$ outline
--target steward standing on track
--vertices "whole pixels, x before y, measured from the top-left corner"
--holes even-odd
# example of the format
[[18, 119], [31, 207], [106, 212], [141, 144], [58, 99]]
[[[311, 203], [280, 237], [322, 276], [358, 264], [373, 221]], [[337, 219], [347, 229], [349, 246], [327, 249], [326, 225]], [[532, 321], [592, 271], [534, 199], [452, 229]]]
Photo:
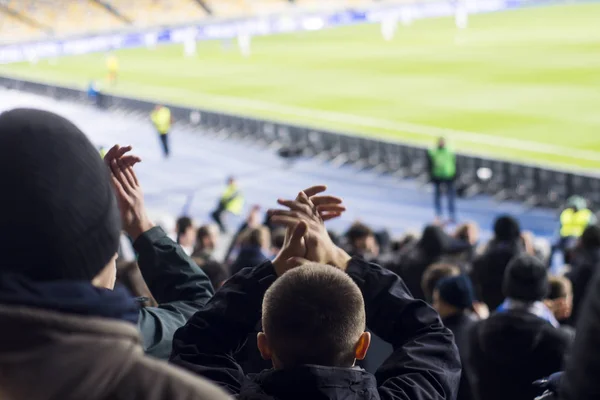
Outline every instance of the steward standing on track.
[[169, 157], [169, 143], [168, 138], [171, 125], [173, 121], [170, 109], [166, 107], [161, 105], [157, 105], [154, 110], [151, 114], [151, 119], [153, 124], [159, 135], [163, 149], [164, 157], [167, 158]]
[[442, 216], [441, 194], [442, 186], [445, 187], [448, 203], [450, 222], [456, 222], [455, 200], [456, 196], [455, 182], [457, 175], [456, 155], [452, 150], [447, 147], [444, 138], [439, 138], [437, 147], [430, 149], [428, 153], [429, 157], [429, 168], [431, 180], [434, 186], [434, 203], [437, 220], [441, 220]]

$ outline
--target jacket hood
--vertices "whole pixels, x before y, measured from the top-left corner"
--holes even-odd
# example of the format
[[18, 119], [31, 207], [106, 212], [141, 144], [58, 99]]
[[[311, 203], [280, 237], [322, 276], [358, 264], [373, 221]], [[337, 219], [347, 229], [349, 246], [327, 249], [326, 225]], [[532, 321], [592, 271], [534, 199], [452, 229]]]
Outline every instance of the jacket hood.
[[426, 227], [423, 232], [422, 236], [418, 243], [418, 247], [422, 249], [425, 253], [432, 257], [434, 257], [442, 255], [448, 246], [448, 240], [447, 236], [444, 232], [440, 227], [431, 225]]
[[488, 359], [502, 364], [517, 363], [517, 365], [527, 359], [529, 355], [535, 351], [543, 337], [540, 333], [542, 330], [550, 328], [555, 329], [546, 321], [525, 311], [518, 310], [512, 310], [505, 312], [499, 312], [494, 314], [489, 318], [481, 323], [477, 332], [482, 351], [485, 353]]
[[50, 399], [73, 400], [84, 399], [88, 400], [105, 399], [130, 369], [134, 359], [133, 355], [143, 353], [136, 325], [114, 319], [76, 315], [25, 306], [0, 304], [0, 325], [2, 329], [0, 336], [0, 389], [2, 399], [13, 400], [25, 399], [30, 400], [45, 400]]
[[326, 400], [343, 399], [347, 400], [360, 399], [379, 399], [376, 380], [373, 375], [360, 368], [343, 368], [306, 365], [293, 368], [280, 370], [267, 370], [253, 377], [251, 382], [242, 388], [240, 395], [240, 399], [267, 399], [290, 400]]

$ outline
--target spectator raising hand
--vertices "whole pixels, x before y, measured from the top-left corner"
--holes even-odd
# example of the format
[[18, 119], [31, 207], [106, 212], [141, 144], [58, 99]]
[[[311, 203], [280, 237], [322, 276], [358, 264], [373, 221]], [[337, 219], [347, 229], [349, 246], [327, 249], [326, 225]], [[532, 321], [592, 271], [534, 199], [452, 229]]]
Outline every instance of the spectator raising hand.
[[[460, 373], [460, 364], [451, 332], [443, 326], [437, 313], [424, 302], [413, 299], [403, 282], [396, 274], [357, 258], [352, 259], [332, 242], [324, 225], [325, 220], [336, 217], [345, 210], [340, 198], [320, 194], [327, 188], [316, 185], [299, 193], [295, 200], [278, 200], [288, 210], [269, 210], [271, 221], [286, 226], [287, 231], [284, 246], [273, 263], [268, 261], [253, 268], [245, 268], [228, 280], [202, 310], [198, 312], [175, 334], [171, 361], [210, 379], [240, 398], [252, 398], [289, 400], [304, 399], [395, 399], [436, 400], [456, 398]], [[246, 375], [236, 360], [236, 355], [260, 321], [262, 328], [257, 337], [257, 345], [263, 358], [272, 362], [274, 368], [255, 375]], [[362, 369], [354, 367], [356, 360], [364, 359], [370, 344], [370, 333], [365, 332], [367, 324], [373, 332], [393, 346], [394, 352], [374, 376]]]
[[126, 154], [132, 149], [131, 146], [122, 147], [115, 145], [105, 155], [104, 160], [111, 172], [111, 177], [121, 215], [123, 230], [134, 240], [138, 238], [142, 233], [148, 231], [154, 226], [148, 217], [145, 209], [142, 190], [132, 166], [142, 160], [137, 156]]

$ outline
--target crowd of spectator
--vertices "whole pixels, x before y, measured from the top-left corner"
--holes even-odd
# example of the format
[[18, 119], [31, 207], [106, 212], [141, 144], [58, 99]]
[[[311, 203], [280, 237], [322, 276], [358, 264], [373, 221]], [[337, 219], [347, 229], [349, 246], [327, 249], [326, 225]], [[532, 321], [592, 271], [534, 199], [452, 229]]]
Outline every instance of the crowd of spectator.
[[[346, 212], [342, 199], [326, 193], [325, 185], [302, 189], [295, 199], [273, 201], [280, 206], [264, 212], [254, 206], [230, 243], [225, 243], [219, 225], [200, 224], [185, 215], [178, 219], [172, 239], [148, 217], [134, 165], [142, 161], [127, 147], [114, 146], [101, 158], [83, 133], [66, 119], [44, 111], [19, 109], [0, 114], [0, 160], [2, 188], [0, 287], [0, 398], [5, 399], [224, 399], [234, 395], [246, 399], [389, 399], [532, 400], [548, 389], [546, 396], [571, 400], [600, 398], [600, 386], [594, 376], [600, 369], [597, 353], [600, 328], [600, 227], [589, 225], [571, 250], [560, 277], [548, 273], [549, 249], [538, 248], [534, 235], [523, 230], [516, 219], [506, 214], [495, 219], [493, 239], [482, 243], [477, 225], [465, 223], [451, 232], [442, 225], [429, 225], [421, 232], [394, 239], [387, 231], [375, 231], [362, 221], [354, 223], [343, 233], [326, 231], [325, 222]], [[219, 245], [228, 248], [224, 258], [215, 255]], [[380, 363], [372, 357], [385, 354]]]

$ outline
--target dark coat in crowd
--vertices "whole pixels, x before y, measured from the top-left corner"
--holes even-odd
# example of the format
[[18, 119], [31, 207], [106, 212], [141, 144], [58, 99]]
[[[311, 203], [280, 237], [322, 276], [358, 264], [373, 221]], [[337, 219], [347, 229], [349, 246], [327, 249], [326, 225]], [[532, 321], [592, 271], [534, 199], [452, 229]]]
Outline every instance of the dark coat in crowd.
[[483, 302], [489, 307], [490, 311], [494, 311], [504, 301], [505, 297], [502, 288], [502, 283], [506, 269], [511, 259], [525, 251], [519, 239], [512, 241], [491, 241], [486, 249], [485, 253], [475, 259], [470, 276], [475, 288], [477, 299]]
[[262, 299], [266, 291], [277, 277], [270, 261], [254, 269], [247, 268], [231, 278], [215, 295], [211, 301], [176, 333], [171, 361], [208, 378], [242, 399], [314, 400], [325, 399], [454, 399], [457, 393], [460, 371], [458, 353], [449, 330], [443, 326], [436, 312], [424, 302], [413, 299], [398, 276], [380, 267], [354, 258], [346, 270], [362, 291], [366, 306], [367, 324], [376, 334], [393, 345], [394, 353], [374, 376], [359, 368], [342, 368], [308, 365], [288, 369], [264, 371], [257, 375], [247, 376], [234, 359], [234, 354], [260, 319]]
[[212, 384], [164, 362], [145, 355], [141, 343], [141, 338], [134, 322], [138, 315], [137, 305], [124, 289], [113, 291], [95, 288], [90, 283], [52, 283], [37, 286], [0, 277], [0, 324], [1, 328], [0, 353], [0, 397], [4, 400], [46, 400], [50, 399], [71, 400], [110, 400], [133, 399], [158, 400], [187, 400], [191, 399], [224, 400], [228, 398], [221, 390]]
[[456, 314], [445, 318], [444, 317], [443, 322], [446, 327], [451, 330], [454, 335], [456, 345], [457, 345], [463, 366], [457, 400], [470, 400], [474, 399], [471, 388], [469, 365], [466, 363], [469, 358], [469, 341], [471, 333], [478, 320], [471, 314], [467, 312], [460, 312]]
[[134, 243], [134, 247], [138, 255], [138, 264], [145, 280], [159, 307], [148, 307], [140, 309], [139, 327], [143, 340], [143, 345], [147, 354], [163, 359], [168, 359], [172, 348], [172, 337], [176, 330], [184, 325], [191, 316], [206, 304], [214, 292], [211, 283], [206, 275], [176, 243], [171, 240], [161, 228], [155, 227], [141, 235]]
[[581, 316], [577, 325], [577, 335], [567, 364], [566, 371], [562, 379], [561, 400], [595, 400], [600, 399], [600, 358], [597, 353], [600, 346], [600, 273], [596, 273], [589, 284], [588, 293], [581, 308]]
[[484, 400], [531, 400], [541, 393], [531, 384], [536, 380], [541, 379], [561, 369], [572, 339], [570, 335], [554, 327], [548, 322], [523, 310], [510, 310], [505, 312], [495, 313], [486, 320], [478, 322], [471, 333], [468, 366], [472, 379], [472, 385], [476, 398]]
[[424, 272], [430, 265], [440, 260], [447, 245], [447, 236], [441, 228], [436, 226], [430, 226], [425, 229], [421, 238], [417, 243], [400, 255], [396, 264], [389, 268], [396, 273], [403, 279], [411, 294], [417, 299], [425, 300], [425, 295], [422, 290], [421, 283]]
[[580, 250], [575, 253], [571, 265], [571, 271], [565, 276], [572, 282], [573, 292], [573, 308], [570, 323], [574, 327], [579, 316], [588, 287], [595, 273], [600, 267], [600, 249], [596, 250]]
[[234, 275], [240, 271], [244, 268], [249, 267], [254, 267], [259, 265], [266, 261], [267, 259], [261, 247], [257, 246], [245, 246], [241, 248], [241, 249], [235, 261], [230, 268], [230, 275]]

